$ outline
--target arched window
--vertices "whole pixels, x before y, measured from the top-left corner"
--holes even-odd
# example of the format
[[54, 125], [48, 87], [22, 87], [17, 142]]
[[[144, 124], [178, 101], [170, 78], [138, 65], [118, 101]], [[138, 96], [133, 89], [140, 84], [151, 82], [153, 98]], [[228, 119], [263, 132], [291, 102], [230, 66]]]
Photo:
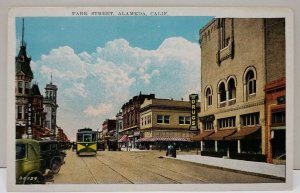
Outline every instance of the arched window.
[[249, 70], [246, 75], [246, 80], [247, 94], [250, 95], [255, 94], [256, 92], [256, 81], [253, 70]]
[[207, 107], [212, 105], [212, 92], [210, 88], [207, 88], [205, 96], [206, 96], [206, 105]]
[[236, 97], [236, 90], [235, 81], [232, 77], [228, 82], [228, 88], [229, 96], [228, 94], [229, 100], [237, 98]]
[[219, 86], [219, 101], [222, 102], [226, 101], [226, 91], [224, 82], [222, 82]]

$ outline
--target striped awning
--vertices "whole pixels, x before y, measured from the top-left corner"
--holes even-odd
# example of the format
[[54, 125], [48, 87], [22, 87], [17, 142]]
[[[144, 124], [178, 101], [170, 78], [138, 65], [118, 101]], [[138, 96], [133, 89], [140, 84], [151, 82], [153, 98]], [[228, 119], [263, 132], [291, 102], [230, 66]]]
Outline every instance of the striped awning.
[[128, 142], [129, 140], [127, 135], [123, 135], [118, 141], [118, 142], [123, 143], [124, 142]]
[[137, 141], [140, 142], [187, 142], [191, 140], [189, 138], [177, 137], [149, 137], [147, 138], [142, 138]]

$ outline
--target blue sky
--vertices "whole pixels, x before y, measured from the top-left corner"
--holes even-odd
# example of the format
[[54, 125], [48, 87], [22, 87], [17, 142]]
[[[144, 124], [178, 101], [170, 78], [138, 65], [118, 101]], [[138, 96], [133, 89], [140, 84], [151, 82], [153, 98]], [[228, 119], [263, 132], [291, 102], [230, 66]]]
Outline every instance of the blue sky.
[[[96, 130], [100, 128], [103, 121], [107, 118], [113, 118], [119, 110], [124, 102], [141, 92], [146, 94], [153, 93], [160, 98], [187, 99], [189, 93], [200, 92], [200, 62], [199, 29], [212, 19], [212, 17], [184, 17], [166, 16], [164, 17], [25, 17], [25, 41], [27, 45], [27, 54], [32, 57], [31, 67], [34, 73], [34, 81], [38, 82], [41, 92], [44, 93], [45, 84], [49, 82], [50, 74], [53, 73], [53, 81], [58, 87], [58, 125], [64, 129], [72, 140], [76, 130], [83, 127], [90, 127]], [[16, 22], [17, 52], [21, 38], [22, 20], [17, 17]]]

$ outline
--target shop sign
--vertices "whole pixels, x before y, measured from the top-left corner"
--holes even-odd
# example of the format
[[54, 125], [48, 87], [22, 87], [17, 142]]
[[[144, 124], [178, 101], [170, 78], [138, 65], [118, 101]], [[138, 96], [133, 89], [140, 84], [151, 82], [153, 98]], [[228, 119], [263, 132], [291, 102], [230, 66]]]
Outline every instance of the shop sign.
[[198, 98], [199, 100], [198, 94], [193, 94], [189, 95], [191, 106], [191, 119], [190, 130], [194, 131], [198, 130], [198, 111], [197, 106]]
[[27, 116], [27, 132], [28, 138], [32, 138], [32, 105], [31, 101], [29, 101], [27, 111], [28, 109]]

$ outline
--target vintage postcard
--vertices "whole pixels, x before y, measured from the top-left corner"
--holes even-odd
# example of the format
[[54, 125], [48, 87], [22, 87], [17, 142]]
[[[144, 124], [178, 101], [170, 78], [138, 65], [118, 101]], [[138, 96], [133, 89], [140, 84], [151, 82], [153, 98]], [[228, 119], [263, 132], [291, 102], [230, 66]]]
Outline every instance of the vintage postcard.
[[8, 67], [8, 188], [12, 191], [193, 191], [216, 190], [285, 190], [291, 188], [293, 129], [293, 90], [293, 20], [291, 11], [287, 9], [249, 8], [137, 7], [32, 8], [18, 7], [9, 12]]

